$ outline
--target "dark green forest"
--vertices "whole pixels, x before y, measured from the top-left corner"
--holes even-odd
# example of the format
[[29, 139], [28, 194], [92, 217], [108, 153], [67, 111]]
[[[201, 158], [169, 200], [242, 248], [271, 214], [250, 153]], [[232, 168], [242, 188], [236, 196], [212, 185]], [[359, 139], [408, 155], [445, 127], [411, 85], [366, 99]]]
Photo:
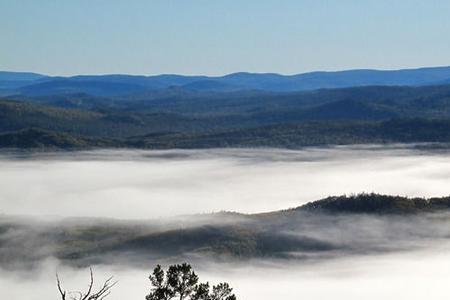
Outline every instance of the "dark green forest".
[[[126, 90], [126, 94], [97, 95], [74, 89], [60, 89], [52, 90], [55, 94], [37, 93], [24, 87], [0, 100], [0, 147], [34, 149], [137, 148], [152, 149], [233, 147], [272, 147], [295, 148], [307, 146], [360, 144], [371, 143], [450, 143], [450, 85], [438, 85], [414, 86], [360, 86], [331, 89], [292, 91], [278, 91], [249, 89], [243, 90], [191, 89], [179, 85], [156, 89], [147, 89], [139, 92]], [[140, 82], [138, 78], [119, 78], [107, 76], [103, 79], [107, 86], [99, 85], [98, 89], [119, 89], [114, 84], [123, 84], [128, 80]], [[72, 79], [81, 87], [87, 82], [83, 79]], [[53, 81], [45, 81], [50, 86]]]

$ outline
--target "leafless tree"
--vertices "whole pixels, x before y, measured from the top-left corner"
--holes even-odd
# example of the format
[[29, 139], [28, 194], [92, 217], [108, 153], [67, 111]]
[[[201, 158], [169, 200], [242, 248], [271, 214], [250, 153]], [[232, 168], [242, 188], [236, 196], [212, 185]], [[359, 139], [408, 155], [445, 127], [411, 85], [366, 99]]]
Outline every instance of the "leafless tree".
[[88, 288], [86, 292], [76, 291], [67, 291], [62, 288], [60, 279], [57, 272], [56, 274], [57, 286], [59, 292], [61, 296], [61, 300], [102, 300], [107, 297], [110, 293], [112, 288], [118, 281], [112, 281], [113, 277], [108, 278], [103, 284], [101, 288], [96, 292], [93, 291], [94, 282], [94, 278], [92, 268], [90, 268], [90, 282]]

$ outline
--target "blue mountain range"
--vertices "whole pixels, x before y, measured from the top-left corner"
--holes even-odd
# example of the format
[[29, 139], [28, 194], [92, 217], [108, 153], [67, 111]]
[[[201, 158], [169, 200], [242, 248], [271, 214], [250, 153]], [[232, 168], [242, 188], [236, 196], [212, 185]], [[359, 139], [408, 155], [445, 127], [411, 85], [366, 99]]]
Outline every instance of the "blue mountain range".
[[95, 96], [119, 96], [136, 94], [176, 87], [193, 91], [231, 91], [254, 90], [282, 92], [303, 91], [321, 89], [340, 88], [360, 86], [417, 86], [450, 84], [450, 67], [431, 67], [427, 68], [395, 70], [375, 70], [365, 69], [330, 72], [314, 72], [292, 75], [284, 75], [272, 73], [249, 73], [243, 72], [220, 76], [200, 76], [166, 75], [143, 76], [114, 74], [110, 75], [81, 75], [69, 77], [53, 76], [27, 72], [0, 72], [0, 95], [17, 95], [40, 96], [49, 95], [83, 93]]

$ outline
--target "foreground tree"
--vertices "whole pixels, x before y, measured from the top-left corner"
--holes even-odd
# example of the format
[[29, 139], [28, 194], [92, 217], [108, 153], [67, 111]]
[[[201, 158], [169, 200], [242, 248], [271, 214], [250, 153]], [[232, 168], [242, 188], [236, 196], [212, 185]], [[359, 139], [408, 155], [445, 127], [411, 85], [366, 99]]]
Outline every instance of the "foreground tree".
[[182, 300], [236, 300], [235, 296], [232, 292], [232, 288], [226, 283], [221, 283], [212, 287], [212, 291], [210, 288], [209, 283], [198, 283], [199, 279], [189, 264], [183, 263], [184, 264], [171, 265], [165, 273], [160, 265], [156, 266], [152, 274], [149, 278], [153, 286], [149, 295], [146, 296], [146, 300], [169, 300], [175, 298]]
[[108, 278], [103, 284], [99, 290], [95, 292], [93, 291], [94, 279], [93, 272], [90, 267], [90, 282], [86, 292], [78, 291], [68, 291], [64, 290], [61, 286], [61, 282], [59, 278], [58, 273], [56, 274], [57, 286], [59, 292], [61, 296], [61, 300], [65, 300], [69, 299], [74, 300], [102, 300], [107, 297], [110, 293], [112, 288], [118, 281], [112, 282], [113, 277]]

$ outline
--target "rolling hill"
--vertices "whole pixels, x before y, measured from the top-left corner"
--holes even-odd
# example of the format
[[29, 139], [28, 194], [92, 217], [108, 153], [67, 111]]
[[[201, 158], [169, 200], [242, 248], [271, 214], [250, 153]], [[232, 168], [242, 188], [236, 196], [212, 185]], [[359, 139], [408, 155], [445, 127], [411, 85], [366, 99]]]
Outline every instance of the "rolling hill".
[[[369, 143], [385, 143], [450, 142], [450, 85], [417, 87], [392, 87], [376, 86], [321, 90], [291, 93], [256, 92], [201, 92], [172, 89], [154, 94], [150, 100], [118, 100], [105, 97], [95, 97], [85, 94], [76, 94], [60, 96], [42, 96], [35, 98], [17, 98], [0, 100], [0, 134], [2, 138], [1, 147], [30, 148], [34, 145], [67, 148], [98, 147], [132, 147], [154, 149], [182, 148], [241, 147], [281, 147], [296, 148], [306, 146]], [[75, 143], [57, 143], [55, 139], [42, 139], [38, 132], [60, 136]], [[31, 139], [39, 138], [38, 142]]]
[[[17, 94], [0, 98], [0, 147], [24, 148], [46, 148], [131, 147], [153, 149], [227, 147], [285, 147], [292, 148], [308, 146], [367, 143], [415, 143], [419, 142], [450, 143], [449, 131], [450, 109], [450, 84], [428, 85], [436, 81], [446, 81], [450, 67], [392, 71], [380, 71], [362, 70], [324, 73], [320, 72], [288, 76], [273, 74], [236, 73], [220, 77], [167, 75], [151, 76], [108, 75], [63, 77], [50, 77], [32, 73], [0, 73], [0, 81], [17, 80], [28, 83], [14, 90]], [[272, 84], [280, 87], [287, 82], [296, 82], [297, 88], [309, 80], [321, 82], [319, 86], [330, 86], [327, 82], [333, 81], [335, 86], [357, 85], [352, 87], [291, 91], [287, 88], [271, 88]], [[366, 82], [385, 85], [364, 86]], [[267, 88], [259, 89], [261, 83]], [[411, 86], [396, 86], [403, 83]]]
[[448, 240], [449, 232], [448, 220], [450, 204], [450, 197], [425, 199], [371, 194], [331, 197], [288, 210], [248, 215], [224, 212], [220, 213], [169, 218], [164, 220], [124, 221], [105, 219], [70, 218], [59, 220], [35, 220], [31, 218], [0, 215], [0, 268], [19, 267], [29, 268], [46, 259], [54, 257], [66, 264], [81, 266], [100, 263], [137, 265], [150, 261], [161, 261], [178, 259], [224, 261], [228, 262], [255, 259], [323, 260], [335, 257], [383, 253], [395, 251], [409, 251], [429, 245], [431, 241]]

